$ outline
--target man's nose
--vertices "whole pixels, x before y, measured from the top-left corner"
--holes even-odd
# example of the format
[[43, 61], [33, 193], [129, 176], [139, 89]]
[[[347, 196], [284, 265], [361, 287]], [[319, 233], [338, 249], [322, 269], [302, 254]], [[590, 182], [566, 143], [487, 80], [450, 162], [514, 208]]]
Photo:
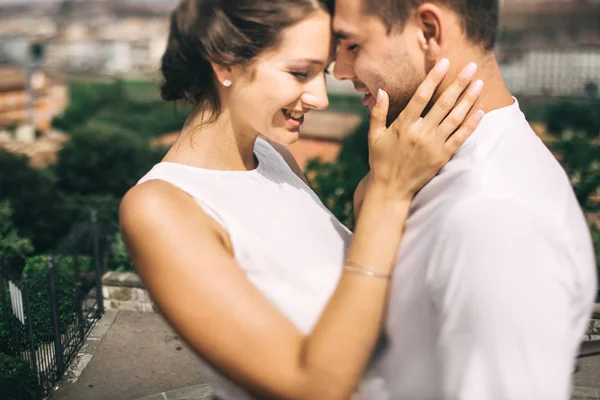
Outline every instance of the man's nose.
[[354, 61], [352, 55], [347, 51], [340, 49], [336, 55], [333, 72], [334, 77], [339, 80], [354, 80], [355, 76], [354, 69]]

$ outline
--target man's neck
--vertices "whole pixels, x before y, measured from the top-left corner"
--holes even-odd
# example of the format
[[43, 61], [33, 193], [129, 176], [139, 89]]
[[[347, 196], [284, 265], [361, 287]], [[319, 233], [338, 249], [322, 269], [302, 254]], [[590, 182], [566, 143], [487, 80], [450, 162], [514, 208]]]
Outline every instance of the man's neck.
[[440, 87], [437, 93], [441, 94], [456, 78], [462, 69], [470, 62], [475, 62], [478, 66], [478, 70], [472, 81], [482, 80], [484, 84], [481, 94], [472, 109], [472, 114], [480, 109], [487, 113], [491, 111], [512, 105], [514, 102], [513, 98], [503, 79], [498, 63], [493, 53], [487, 53], [483, 54], [479, 52], [469, 51], [464, 51], [448, 57], [451, 63], [451, 68], [446, 78]]
[[476, 110], [482, 109], [486, 113], [491, 111], [509, 106], [513, 104], [514, 100], [502, 76], [501, 71], [494, 54], [492, 52], [480, 61], [478, 71], [475, 76], [474, 80], [480, 79], [485, 83], [480, 96], [472, 109]]

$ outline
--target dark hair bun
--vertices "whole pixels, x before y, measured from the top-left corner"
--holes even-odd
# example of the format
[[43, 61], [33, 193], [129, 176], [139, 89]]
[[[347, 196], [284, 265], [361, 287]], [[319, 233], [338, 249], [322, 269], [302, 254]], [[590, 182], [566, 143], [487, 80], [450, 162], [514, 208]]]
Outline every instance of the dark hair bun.
[[193, 103], [198, 102], [197, 95], [204, 92], [209, 92], [211, 87], [214, 83], [212, 77], [212, 68], [210, 64], [204, 57], [205, 50], [202, 43], [194, 33], [196, 22], [197, 5], [208, 2], [182, 0], [171, 16], [170, 33], [166, 50], [162, 58], [161, 71], [164, 79], [161, 89], [161, 97], [166, 101], [187, 100]]

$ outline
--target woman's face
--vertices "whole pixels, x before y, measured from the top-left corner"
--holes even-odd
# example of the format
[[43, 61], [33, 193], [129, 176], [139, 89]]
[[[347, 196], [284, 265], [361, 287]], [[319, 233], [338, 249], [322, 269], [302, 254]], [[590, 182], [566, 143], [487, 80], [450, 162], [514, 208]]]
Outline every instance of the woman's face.
[[305, 113], [313, 109], [325, 109], [328, 105], [325, 81], [325, 73], [333, 54], [330, 14], [319, 9], [300, 22], [284, 30], [278, 47], [261, 55], [249, 68], [236, 67], [232, 68], [232, 86], [225, 90], [227, 104], [235, 130], [254, 134], [258, 133], [272, 140], [286, 144], [293, 143], [298, 139]]

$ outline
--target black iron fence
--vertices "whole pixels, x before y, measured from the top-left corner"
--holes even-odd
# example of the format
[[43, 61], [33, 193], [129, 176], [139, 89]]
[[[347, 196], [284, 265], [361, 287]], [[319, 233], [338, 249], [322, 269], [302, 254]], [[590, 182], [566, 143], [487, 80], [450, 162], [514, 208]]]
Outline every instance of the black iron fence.
[[38, 383], [31, 398], [40, 399], [49, 394], [52, 388], [63, 376], [68, 366], [85, 340], [88, 333], [104, 312], [102, 278], [109, 257], [111, 239], [115, 229], [102, 228], [93, 214], [91, 220], [77, 226], [52, 254], [31, 257], [21, 266], [0, 262], [0, 310], [2, 314], [0, 330], [0, 353], [20, 358], [28, 362]]

